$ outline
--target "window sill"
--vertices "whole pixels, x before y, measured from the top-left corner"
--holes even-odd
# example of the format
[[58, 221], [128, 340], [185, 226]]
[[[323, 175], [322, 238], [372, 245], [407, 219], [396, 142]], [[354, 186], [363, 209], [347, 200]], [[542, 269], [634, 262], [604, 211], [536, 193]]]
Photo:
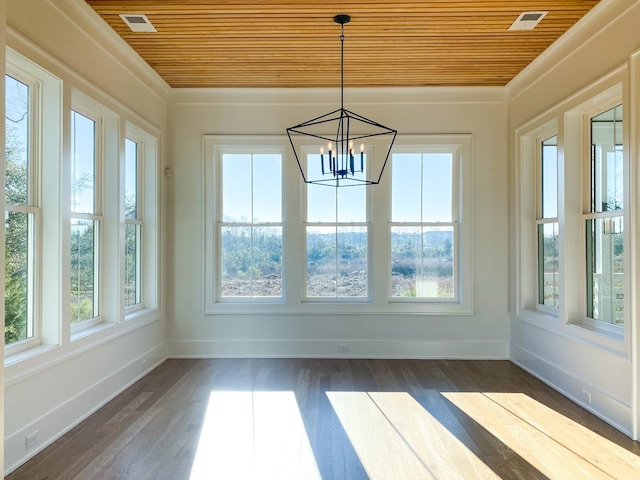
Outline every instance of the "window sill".
[[204, 314], [211, 315], [221, 314], [230, 315], [234, 314], [253, 315], [316, 315], [320, 314], [347, 315], [361, 314], [368, 315], [472, 315], [473, 311], [470, 305], [457, 303], [413, 302], [391, 302], [380, 305], [366, 301], [362, 302], [308, 301], [308, 300], [295, 305], [290, 304], [248, 303], [217, 303], [205, 305]]
[[116, 325], [115, 323], [101, 322], [101, 323], [83, 328], [71, 333], [71, 342], [73, 342], [88, 336], [94, 335], [110, 328]]
[[58, 345], [37, 345], [37, 346], [20, 351], [5, 357], [4, 362], [5, 369], [6, 368], [26, 360], [32, 358], [53, 350], [59, 347]]

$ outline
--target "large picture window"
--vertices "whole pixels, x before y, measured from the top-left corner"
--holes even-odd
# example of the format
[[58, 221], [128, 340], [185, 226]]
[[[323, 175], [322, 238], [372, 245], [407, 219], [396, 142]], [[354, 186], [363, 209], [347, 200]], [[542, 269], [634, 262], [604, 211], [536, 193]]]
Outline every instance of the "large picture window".
[[221, 299], [248, 298], [281, 298], [283, 294], [283, 235], [284, 225], [282, 215], [282, 174], [283, 154], [279, 149], [259, 148], [242, 150], [220, 149], [217, 155], [217, 166], [219, 170], [219, 211], [218, 234], [219, 260], [218, 266], [219, 284], [218, 294]]

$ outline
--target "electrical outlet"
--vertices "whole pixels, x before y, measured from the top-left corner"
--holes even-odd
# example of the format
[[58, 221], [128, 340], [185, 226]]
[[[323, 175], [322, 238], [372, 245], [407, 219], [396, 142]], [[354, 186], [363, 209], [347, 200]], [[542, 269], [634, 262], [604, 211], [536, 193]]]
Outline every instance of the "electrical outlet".
[[25, 438], [26, 448], [28, 449], [34, 446], [38, 441], [38, 430], [37, 430], [32, 433], [26, 436]]
[[586, 402], [589, 403], [591, 403], [591, 392], [588, 391], [584, 389], [582, 389], [581, 392], [581, 399]]
[[349, 346], [347, 345], [338, 345], [337, 348], [337, 352], [340, 353], [349, 353]]

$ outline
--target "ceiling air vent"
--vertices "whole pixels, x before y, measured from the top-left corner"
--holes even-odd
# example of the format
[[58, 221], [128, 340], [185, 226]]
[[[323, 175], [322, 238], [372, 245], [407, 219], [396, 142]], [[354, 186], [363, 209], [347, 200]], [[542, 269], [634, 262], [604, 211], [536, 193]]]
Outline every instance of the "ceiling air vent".
[[120, 16], [133, 32], [155, 32], [157, 31], [146, 16], [147, 15], [141, 14], [120, 14]]
[[522, 12], [510, 27], [509, 30], [532, 30], [545, 16], [549, 12], [545, 11], [538, 11], [534, 12]]

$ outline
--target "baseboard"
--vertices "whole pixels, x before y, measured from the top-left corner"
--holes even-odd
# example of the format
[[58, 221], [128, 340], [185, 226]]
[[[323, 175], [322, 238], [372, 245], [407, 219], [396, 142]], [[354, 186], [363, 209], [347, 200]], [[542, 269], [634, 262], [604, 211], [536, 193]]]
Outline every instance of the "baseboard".
[[[167, 344], [163, 343], [144, 353], [85, 390], [70, 398], [65, 402], [50, 410], [47, 414], [35, 419], [28, 425], [4, 439], [5, 476], [7, 475], [58, 439], [156, 367], [166, 359], [166, 350]], [[37, 445], [25, 452], [25, 437], [37, 430], [39, 439]]]
[[174, 358], [357, 358], [448, 359], [509, 359], [509, 341], [422, 341], [400, 340], [219, 340], [215, 341], [199, 340], [173, 340], [169, 342], [168, 356]]
[[[612, 397], [606, 392], [587, 382], [583, 379], [559, 368], [531, 352], [515, 344], [511, 344], [511, 361], [515, 364], [584, 408], [630, 437], [632, 437], [632, 410], [630, 405], [625, 404], [617, 399]], [[590, 402], [585, 399], [587, 393], [590, 398]]]

